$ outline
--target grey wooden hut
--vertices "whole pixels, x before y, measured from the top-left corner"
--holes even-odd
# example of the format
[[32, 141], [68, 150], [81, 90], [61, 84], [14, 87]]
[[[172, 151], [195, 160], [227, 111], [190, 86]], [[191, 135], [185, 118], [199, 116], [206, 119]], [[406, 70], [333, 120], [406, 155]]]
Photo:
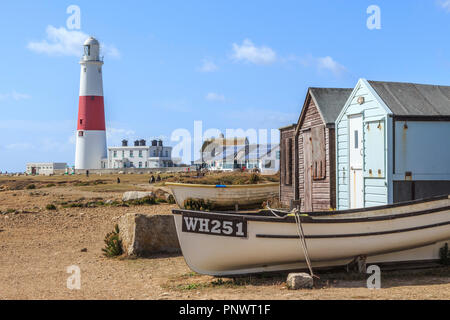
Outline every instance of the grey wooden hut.
[[280, 128], [280, 143], [281, 147], [280, 158], [280, 200], [283, 205], [289, 206], [292, 200], [301, 200], [301, 210], [305, 212], [322, 211], [336, 208], [335, 130], [335, 122], [344, 105], [353, 90], [348, 88], [309, 88], [303, 106], [300, 116], [296, 125]]

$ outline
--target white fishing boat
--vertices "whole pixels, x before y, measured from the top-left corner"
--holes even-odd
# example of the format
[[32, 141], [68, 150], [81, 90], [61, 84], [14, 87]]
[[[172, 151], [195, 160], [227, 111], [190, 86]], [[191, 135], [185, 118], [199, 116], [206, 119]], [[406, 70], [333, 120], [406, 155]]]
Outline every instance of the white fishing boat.
[[180, 208], [184, 208], [184, 204], [186, 199], [201, 200], [211, 203], [214, 208], [224, 209], [229, 208], [234, 209], [237, 204], [239, 208], [259, 207], [264, 201], [279, 196], [279, 183], [268, 183], [241, 185], [213, 185], [197, 184], [175, 183], [166, 183], [165, 185], [170, 188], [174, 196], [176, 202]]
[[[188, 266], [197, 273], [217, 276], [236, 275], [253, 273], [302, 269], [306, 267], [306, 257], [308, 256], [313, 267], [326, 267], [347, 265], [358, 256], [373, 257], [420, 248], [450, 239], [450, 195], [427, 199], [369, 208], [329, 212], [318, 212], [299, 216], [302, 223], [296, 223], [296, 216], [288, 215], [279, 218], [268, 211], [253, 213], [238, 213], [204, 212], [177, 209], [173, 211], [178, 237], [183, 255]], [[301, 245], [301, 238], [306, 244], [306, 254]], [[283, 212], [273, 211], [278, 216]]]

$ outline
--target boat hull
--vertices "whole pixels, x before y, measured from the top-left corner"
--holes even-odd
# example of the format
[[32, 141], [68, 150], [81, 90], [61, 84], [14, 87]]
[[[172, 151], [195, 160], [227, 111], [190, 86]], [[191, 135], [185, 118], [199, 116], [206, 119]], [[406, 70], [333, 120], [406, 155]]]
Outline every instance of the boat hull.
[[165, 183], [171, 190], [177, 204], [180, 208], [184, 208], [185, 200], [189, 199], [209, 201], [215, 209], [234, 209], [237, 204], [239, 208], [255, 208], [260, 207], [262, 203], [268, 199], [280, 196], [279, 195], [279, 183], [272, 183], [249, 185], [216, 186], [214, 185], [188, 184], [174, 183]]
[[[327, 267], [345, 265], [358, 256], [372, 257], [427, 246], [450, 238], [450, 199], [447, 197], [442, 199], [400, 206], [377, 208], [360, 212], [354, 210], [345, 214], [321, 215], [313, 217], [302, 217], [302, 223], [309, 254], [313, 267]], [[292, 217], [278, 218], [239, 215], [247, 224], [247, 237], [228, 237], [182, 231], [182, 219], [193, 212], [174, 210], [174, 217], [181, 248], [186, 261], [190, 268], [198, 273], [219, 276], [297, 269], [305, 268], [305, 256], [300, 244], [296, 224]], [[206, 219], [225, 219], [234, 215], [211, 213], [202, 213]]]

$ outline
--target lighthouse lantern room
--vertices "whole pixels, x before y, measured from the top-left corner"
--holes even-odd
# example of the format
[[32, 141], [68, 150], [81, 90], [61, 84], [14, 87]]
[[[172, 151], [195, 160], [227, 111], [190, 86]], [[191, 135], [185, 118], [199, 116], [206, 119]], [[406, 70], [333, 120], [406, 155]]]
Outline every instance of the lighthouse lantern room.
[[84, 42], [84, 54], [80, 62], [81, 67], [78, 116], [76, 142], [75, 169], [101, 169], [101, 159], [106, 158], [106, 141], [105, 120], [102, 77], [102, 68], [103, 62], [100, 58], [100, 44], [95, 38], [91, 37]]

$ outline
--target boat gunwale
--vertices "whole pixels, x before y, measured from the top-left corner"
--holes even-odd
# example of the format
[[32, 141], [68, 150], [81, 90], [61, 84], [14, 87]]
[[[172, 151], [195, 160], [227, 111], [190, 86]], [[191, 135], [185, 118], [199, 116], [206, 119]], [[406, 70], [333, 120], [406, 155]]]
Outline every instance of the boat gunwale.
[[[429, 214], [437, 213], [443, 211], [450, 210], [450, 206], [443, 206], [441, 207], [427, 209], [410, 212], [377, 216], [364, 217], [325, 219], [314, 219], [314, 215], [310, 214], [307, 216], [300, 216], [301, 221], [305, 223], [350, 223], [369, 222], [391, 220]], [[246, 221], [273, 222], [286, 223], [295, 223], [295, 217], [286, 215], [283, 217], [278, 217], [266, 215], [261, 215], [261, 213], [253, 212], [242, 213], [230, 212], [210, 212], [190, 210], [180, 209], [173, 209], [172, 214], [180, 214], [187, 213], [204, 215], [210, 217], [237, 217], [242, 218]], [[327, 215], [332, 216], [337, 215], [337, 212], [332, 212]], [[373, 207], [373, 211], [377, 211], [381, 207]], [[426, 202], [427, 201], [422, 201], [419, 203]], [[447, 197], [440, 199], [446, 199]], [[432, 200], [438, 200], [437, 198]], [[364, 210], [363, 212], [369, 210]]]
[[[318, 239], [341, 238], [347, 238], [360, 237], [375, 236], [391, 234], [409, 232], [438, 227], [449, 225], [450, 221], [443, 222], [427, 225], [418, 226], [409, 228], [391, 230], [372, 232], [365, 233], [341, 234], [332, 234], [316, 235], [318, 234], [310, 235], [305, 235], [304, 238], [307, 239]], [[266, 234], [256, 234], [255, 237], [258, 238], [281, 239], [299, 239], [299, 235], [288, 235]]]
[[167, 182], [166, 181], [165, 186], [183, 187], [204, 188], [224, 189], [235, 188], [255, 188], [262, 187], [275, 186], [279, 186], [279, 182], [275, 182], [256, 184], [233, 185], [207, 184], [199, 184], [179, 183]]

